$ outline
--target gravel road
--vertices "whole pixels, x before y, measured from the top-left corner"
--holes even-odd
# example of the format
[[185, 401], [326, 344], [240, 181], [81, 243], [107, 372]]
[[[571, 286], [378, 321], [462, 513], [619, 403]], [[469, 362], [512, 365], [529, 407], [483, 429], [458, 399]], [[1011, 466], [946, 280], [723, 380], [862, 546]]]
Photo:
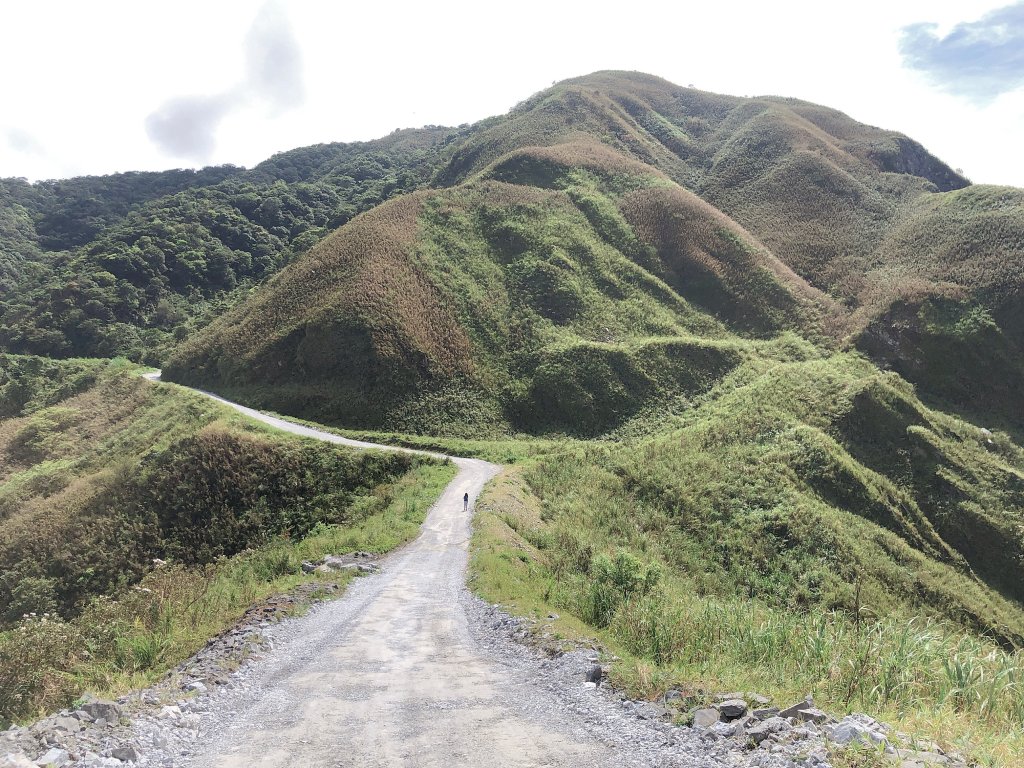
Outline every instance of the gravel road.
[[[274, 649], [244, 670], [236, 687], [209, 694], [190, 744], [175, 740], [175, 754], [165, 764], [228, 768], [248, 766], [510, 766], [707, 766], [751, 764], [749, 755], [660, 721], [643, 719], [614, 697], [582, 684], [589, 660], [583, 651], [544, 661], [510, 638], [509, 619], [471, 595], [465, 586], [472, 507], [483, 486], [501, 468], [481, 460], [452, 458], [460, 471], [429, 512], [418, 538], [385, 560], [381, 573], [354, 580], [343, 598], [318, 606], [308, 615], [271, 629]], [[293, 433], [349, 446], [398, 450], [351, 440], [275, 418], [209, 395], [255, 419]], [[160, 735], [149, 729], [138, 737], [158, 741]], [[469, 512], [463, 511], [463, 493], [471, 498]], [[758, 764], [776, 764], [767, 753]]]

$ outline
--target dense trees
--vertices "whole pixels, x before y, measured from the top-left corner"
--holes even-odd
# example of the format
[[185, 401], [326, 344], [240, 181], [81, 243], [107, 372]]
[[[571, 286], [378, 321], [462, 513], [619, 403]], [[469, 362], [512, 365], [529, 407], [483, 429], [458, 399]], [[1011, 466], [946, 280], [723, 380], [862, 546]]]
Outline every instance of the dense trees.
[[159, 361], [170, 344], [206, 322], [292, 258], [359, 213], [392, 196], [415, 189], [430, 178], [434, 157], [453, 133], [446, 128], [399, 132], [374, 143], [318, 145], [277, 155], [249, 171], [232, 166], [153, 173], [131, 173], [30, 184], [21, 179], [0, 179], [0, 349], [59, 357], [124, 355], [136, 360]]

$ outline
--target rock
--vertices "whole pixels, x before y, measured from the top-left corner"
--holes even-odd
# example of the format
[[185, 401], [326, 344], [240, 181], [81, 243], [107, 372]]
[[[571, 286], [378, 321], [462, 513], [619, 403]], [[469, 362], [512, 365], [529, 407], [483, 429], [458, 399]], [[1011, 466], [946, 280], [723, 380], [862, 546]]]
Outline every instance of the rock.
[[844, 745], [856, 741], [879, 744], [888, 742], [880, 724], [868, 718], [876, 727], [872, 727], [855, 716], [848, 716], [830, 729], [830, 738], [838, 744]]
[[724, 693], [715, 695], [714, 699], [716, 703], [719, 703], [735, 699], [742, 699], [745, 697], [745, 693], [741, 692], [731, 692], [729, 693]]
[[747, 702], [741, 698], [733, 698], [721, 702], [716, 705], [719, 712], [722, 718], [727, 721], [734, 720], [744, 715], [747, 711]]
[[582, 684], [583, 689], [594, 689], [598, 688], [597, 683], [588, 681]]
[[899, 764], [900, 768], [932, 768], [938, 765], [950, 765], [951, 761], [945, 756], [936, 752], [916, 751], [911, 751], [899, 750], [898, 755], [900, 762]]
[[160, 711], [159, 716], [161, 719], [176, 720], [181, 719], [182, 713], [179, 707], [175, 705], [171, 705], [169, 706], [164, 706]]
[[35, 765], [41, 767], [60, 768], [68, 763], [70, 759], [68, 752], [62, 749], [56, 748], [52, 748], [35, 760]]
[[94, 718], [89, 714], [81, 709], [76, 711], [72, 712], [70, 716], [79, 720], [86, 723], [93, 722]]
[[115, 748], [111, 752], [111, 756], [124, 762], [139, 762], [141, 758], [141, 754], [134, 745], [127, 745]]
[[780, 714], [780, 710], [776, 707], [767, 707], [769, 708], [754, 709], [751, 714], [758, 720], [766, 720], [771, 717], [777, 716]]
[[679, 701], [682, 699], [682, 695], [680, 691], [676, 689], [671, 689], [665, 692], [664, 699], [667, 702], [675, 701]]
[[792, 728], [786, 719], [778, 716], [773, 716], [761, 722], [754, 724], [747, 728], [745, 734], [748, 739], [757, 745], [761, 744], [764, 740], [776, 734], [788, 731]]
[[76, 733], [83, 728], [82, 722], [78, 719], [71, 716], [60, 716], [53, 718], [50, 722], [50, 727], [55, 731], [70, 733]]
[[748, 693], [745, 698], [746, 698], [748, 702], [759, 707], [767, 707], [771, 702], [771, 698], [755, 693]]
[[301, 563], [300, 567], [303, 573], [310, 574], [317, 570], [317, 567], [313, 562], [303, 560]]
[[599, 685], [603, 677], [603, 669], [600, 665], [596, 665], [591, 666], [586, 673], [585, 678], [586, 682], [594, 683]]
[[811, 722], [815, 724], [822, 724], [829, 720], [829, 715], [821, 710], [814, 707], [810, 708], [798, 710], [795, 718], [800, 722]]
[[797, 717], [800, 710], [810, 709], [814, 707], [813, 697], [808, 696], [805, 700], [800, 702], [780, 711], [779, 716], [783, 718], [793, 717]]
[[187, 690], [192, 691], [198, 693], [205, 693], [207, 690], [207, 686], [201, 681], [197, 680], [188, 684]]
[[0, 768], [36, 768], [36, 764], [24, 755], [19, 753], [10, 753], [0, 757]]
[[696, 710], [693, 714], [693, 726], [699, 728], [705, 729], [720, 721], [720, 714], [717, 708], [705, 708]]
[[119, 722], [122, 716], [122, 709], [120, 705], [115, 702], [107, 700], [91, 700], [82, 705], [80, 709], [96, 720], [102, 719], [111, 724], [115, 724]]
[[706, 731], [720, 738], [728, 738], [734, 736], [739, 726], [734, 723], [718, 721], [710, 726]]

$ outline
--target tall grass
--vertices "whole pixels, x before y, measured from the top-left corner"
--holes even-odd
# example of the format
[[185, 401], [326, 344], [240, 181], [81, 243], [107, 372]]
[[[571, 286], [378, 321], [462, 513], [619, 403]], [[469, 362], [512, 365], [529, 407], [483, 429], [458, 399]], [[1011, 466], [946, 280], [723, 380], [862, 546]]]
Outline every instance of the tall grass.
[[[167, 565], [151, 571], [139, 584], [109, 596], [95, 597], [81, 614], [67, 621], [55, 615], [29, 615], [15, 627], [0, 634], [0, 724], [43, 714], [65, 705], [85, 691], [114, 696], [152, 682], [164, 672], [203, 647], [207, 640], [228, 628], [259, 600], [326, 577], [302, 573], [301, 561], [318, 559], [324, 555], [358, 550], [386, 553], [414, 537], [434, 500], [456, 472], [452, 465], [422, 464], [392, 484], [384, 506], [371, 505], [344, 525], [318, 525], [302, 540], [279, 538], [263, 546], [204, 566]], [[328, 581], [343, 584], [353, 576], [349, 571], [331, 575]]]

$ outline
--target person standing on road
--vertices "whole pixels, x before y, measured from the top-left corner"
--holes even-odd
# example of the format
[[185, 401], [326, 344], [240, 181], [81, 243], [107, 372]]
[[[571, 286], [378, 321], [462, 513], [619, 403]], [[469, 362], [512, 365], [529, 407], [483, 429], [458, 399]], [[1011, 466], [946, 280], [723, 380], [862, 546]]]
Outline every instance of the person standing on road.
[[464, 494], [463, 503], [464, 501], [464, 512], [468, 511], [469, 497], [469, 496], [468, 492]]

